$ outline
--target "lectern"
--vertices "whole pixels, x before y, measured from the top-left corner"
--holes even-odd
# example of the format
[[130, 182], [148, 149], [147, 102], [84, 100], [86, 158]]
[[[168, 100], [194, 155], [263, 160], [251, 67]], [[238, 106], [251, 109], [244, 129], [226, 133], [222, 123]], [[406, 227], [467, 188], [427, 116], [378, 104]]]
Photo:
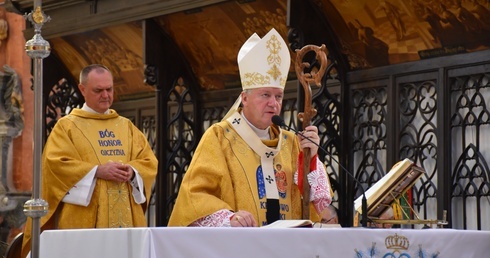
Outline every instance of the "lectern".
[[[444, 216], [443, 220], [426, 220], [420, 219], [418, 215], [410, 205], [408, 207], [413, 213], [416, 219], [380, 219], [381, 215], [394, 205], [400, 205], [399, 198], [405, 198], [403, 193], [407, 192], [426, 171], [409, 159], [405, 159], [395, 164], [387, 174], [367, 190], [365, 194], [367, 201], [367, 214], [370, 221], [381, 224], [416, 224], [437, 225], [441, 227], [447, 224], [445, 216]], [[359, 222], [359, 215], [362, 214], [361, 204], [362, 200], [362, 196], [361, 196], [355, 200], [354, 205], [355, 209], [354, 226], [358, 226]], [[409, 214], [404, 214], [406, 218], [410, 218]], [[401, 207], [403, 212], [406, 207]]]

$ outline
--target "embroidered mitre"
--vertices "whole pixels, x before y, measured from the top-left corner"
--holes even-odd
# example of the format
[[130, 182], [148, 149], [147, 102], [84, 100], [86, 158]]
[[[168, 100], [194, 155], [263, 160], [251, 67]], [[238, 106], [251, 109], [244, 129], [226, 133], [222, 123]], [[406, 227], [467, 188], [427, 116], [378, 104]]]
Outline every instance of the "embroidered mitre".
[[290, 55], [288, 47], [280, 35], [275, 29], [271, 29], [261, 40], [257, 34], [253, 34], [244, 44], [240, 50], [237, 58], [239, 69], [242, 87], [243, 90], [265, 87], [275, 87], [284, 89], [287, 79], [290, 63]]
[[[265, 87], [274, 87], [284, 89], [286, 83], [291, 61], [290, 53], [287, 45], [279, 33], [273, 27], [262, 39], [255, 33], [243, 44], [238, 54], [237, 59], [242, 87], [243, 90]], [[241, 102], [241, 97], [239, 96], [235, 103], [230, 109], [223, 119], [224, 120], [230, 116], [239, 106]]]

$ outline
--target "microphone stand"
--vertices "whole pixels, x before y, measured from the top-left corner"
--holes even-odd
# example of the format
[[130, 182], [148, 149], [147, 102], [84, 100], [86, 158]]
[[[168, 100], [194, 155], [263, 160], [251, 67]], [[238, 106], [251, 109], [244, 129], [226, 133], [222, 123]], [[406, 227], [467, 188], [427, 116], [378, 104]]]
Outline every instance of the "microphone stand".
[[362, 188], [362, 184], [357, 184], [361, 187], [362, 191], [362, 196], [363, 194], [361, 208], [362, 216], [362, 220], [361, 218], [362, 227], [367, 227], [368, 216], [367, 215], [367, 200], [365, 195], [365, 191], [363, 187]]
[[362, 192], [362, 196], [361, 211], [362, 215], [361, 222], [362, 227], [367, 227], [368, 218], [367, 211], [367, 199], [365, 193], [366, 192], [363, 186], [359, 180], [342, 165], [341, 165], [339, 161], [333, 157], [333, 155], [321, 146], [312, 140], [308, 137], [307, 137], [300, 132], [292, 128], [285, 124], [284, 120], [280, 117], [280, 116], [276, 115], [271, 118], [272, 123], [280, 127], [284, 127], [292, 131], [313, 143], [314, 144], [320, 149], [330, 156], [330, 158], [336, 162], [356, 183], [360, 188]]

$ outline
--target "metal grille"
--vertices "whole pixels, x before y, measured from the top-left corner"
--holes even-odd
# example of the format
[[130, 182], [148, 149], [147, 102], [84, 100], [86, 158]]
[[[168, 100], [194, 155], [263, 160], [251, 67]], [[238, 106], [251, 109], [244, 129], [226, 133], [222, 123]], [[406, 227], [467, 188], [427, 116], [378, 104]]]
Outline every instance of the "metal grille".
[[[377, 87], [373, 88], [353, 90], [352, 94], [353, 132], [353, 140], [352, 149], [355, 171], [355, 175], [358, 181], [363, 185], [364, 189], [368, 189], [373, 184], [383, 177], [386, 172], [386, 168], [384, 160], [386, 160], [386, 135], [387, 131], [386, 127], [387, 111], [387, 95], [385, 87]], [[358, 186], [356, 186], [356, 197], [362, 194]]]
[[488, 105], [490, 98], [490, 73], [480, 73], [476, 74], [449, 77], [449, 86], [451, 90], [451, 146], [452, 150], [451, 155], [451, 183], [452, 211], [454, 228], [490, 229], [490, 222], [487, 215], [490, 211], [490, 180], [489, 157], [490, 147], [488, 143], [490, 136], [490, 111]]
[[[437, 187], [436, 183], [437, 173], [436, 161], [437, 157], [437, 142], [438, 138], [436, 133], [437, 123], [437, 84], [435, 80], [426, 80], [428, 81], [413, 82], [401, 84], [399, 91], [400, 100], [398, 116], [399, 115], [400, 130], [398, 138], [400, 142], [399, 155], [400, 160], [408, 158], [425, 169], [426, 173], [409, 191], [408, 195], [410, 204], [414, 207], [417, 212], [423, 219], [436, 218], [437, 216], [435, 207], [437, 207], [436, 196]], [[413, 219], [412, 215], [409, 219]]]
[[83, 97], [78, 93], [76, 85], [70, 85], [67, 80], [63, 78], [55, 85], [51, 88], [46, 105], [46, 135], [49, 135], [51, 131], [56, 123], [58, 119], [70, 113], [74, 108], [80, 108], [83, 104]]

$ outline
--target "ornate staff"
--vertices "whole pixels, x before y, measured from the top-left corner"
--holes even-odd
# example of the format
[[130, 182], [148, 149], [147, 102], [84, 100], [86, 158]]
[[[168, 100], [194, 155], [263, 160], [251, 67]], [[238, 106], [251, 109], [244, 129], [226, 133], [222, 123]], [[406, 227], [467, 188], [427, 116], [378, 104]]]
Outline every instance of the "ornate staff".
[[[302, 48], [296, 50], [297, 56], [296, 55], [295, 69], [298, 79], [302, 85], [304, 90], [304, 111], [298, 113], [298, 118], [302, 125], [302, 131], [311, 124], [311, 119], [316, 115], [317, 111], [312, 106], [312, 101], [311, 84], [318, 86], [321, 86], [321, 80], [326, 70], [327, 65], [326, 50], [325, 44], [320, 47], [312, 45], [307, 45]], [[307, 176], [310, 171], [311, 153], [310, 148], [303, 148], [303, 171], [301, 180], [299, 177], [297, 181], [302, 180], [302, 206], [303, 206], [302, 213], [303, 219], [309, 219], [309, 204], [310, 188]], [[315, 60], [317, 60], [321, 67], [316, 71], [310, 68], [313, 63], [303, 62], [305, 56], [309, 51], [314, 51], [316, 54]], [[304, 71], [306, 70], [311, 70], [308, 72]]]
[[43, 91], [42, 82], [43, 68], [42, 59], [48, 57], [51, 49], [49, 43], [41, 35], [41, 28], [45, 22], [51, 20], [41, 9], [41, 0], [35, 0], [32, 12], [25, 17], [34, 25], [34, 30], [35, 34], [32, 39], [26, 42], [25, 49], [29, 57], [33, 58], [34, 84], [34, 116], [35, 120], [34, 127], [34, 162], [32, 199], [27, 201], [24, 205], [24, 211], [25, 215], [32, 218], [31, 257], [35, 258], [39, 257], [40, 218], [48, 213], [48, 203], [40, 197], [41, 175], [42, 136], [45, 132], [43, 128], [43, 108], [42, 101]]

